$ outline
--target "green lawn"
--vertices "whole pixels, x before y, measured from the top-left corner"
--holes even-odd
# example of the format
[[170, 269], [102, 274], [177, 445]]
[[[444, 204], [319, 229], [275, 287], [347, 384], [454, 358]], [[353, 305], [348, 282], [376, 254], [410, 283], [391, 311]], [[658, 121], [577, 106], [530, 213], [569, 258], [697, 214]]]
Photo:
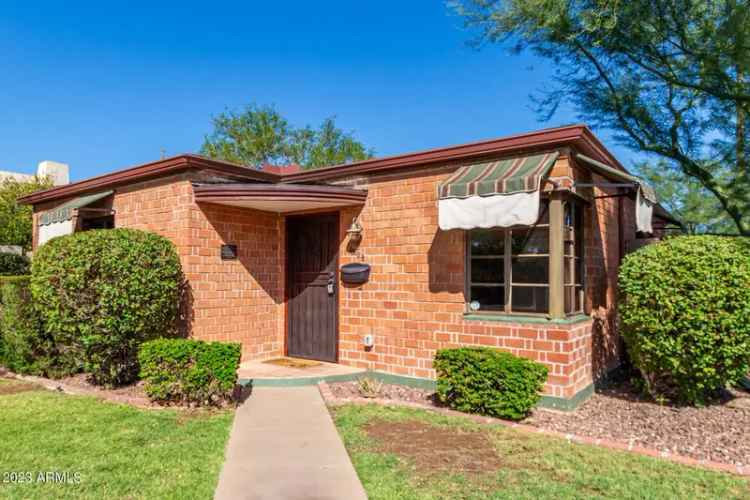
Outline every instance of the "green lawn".
[[[666, 461], [567, 442], [563, 440], [495, 426], [484, 426], [459, 417], [447, 417], [426, 411], [370, 406], [343, 406], [334, 410], [334, 419], [370, 499], [489, 498], [750, 498], [750, 483], [738, 477], [674, 464]], [[467, 472], [454, 472], [458, 468]]]
[[[79, 397], [38, 390], [8, 394], [19, 382], [0, 379], [0, 497], [13, 499], [56, 498], [192, 498], [211, 499], [215, 489], [233, 416], [231, 411], [183, 413], [170, 410], [141, 410], [125, 405], [103, 402], [90, 397]], [[67, 473], [71, 482], [75, 482], [74, 472], [80, 475], [80, 484], [39, 483], [39, 472]], [[27, 479], [29, 472], [34, 482], [19, 484], [18, 474]]]

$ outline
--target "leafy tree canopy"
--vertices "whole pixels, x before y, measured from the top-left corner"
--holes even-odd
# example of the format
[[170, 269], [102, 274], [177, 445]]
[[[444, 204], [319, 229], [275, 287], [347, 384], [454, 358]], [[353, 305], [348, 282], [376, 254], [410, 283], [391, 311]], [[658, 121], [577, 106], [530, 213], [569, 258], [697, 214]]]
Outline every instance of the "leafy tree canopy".
[[17, 200], [21, 197], [52, 186], [50, 180], [35, 178], [29, 181], [21, 181], [11, 178], [0, 180], [0, 245], [7, 245], [20, 246], [27, 250], [31, 250], [33, 229], [32, 214], [32, 207], [27, 205], [19, 205]]
[[517, 51], [527, 48], [555, 64], [556, 76], [548, 81], [550, 88], [534, 98], [541, 115], [549, 119], [563, 101], [571, 102], [582, 118], [593, 126], [613, 130], [617, 139], [633, 149], [651, 154], [665, 161], [664, 165], [676, 175], [691, 179], [714, 197], [741, 234], [750, 235], [750, 168], [748, 164], [748, 132], [745, 123], [750, 104], [750, 86], [747, 79], [750, 62], [750, 8], [745, 0], [456, 0], [452, 4], [471, 26], [479, 28], [481, 34], [477, 42], [504, 42]]
[[295, 128], [272, 106], [259, 106], [252, 104], [240, 112], [226, 111], [213, 119], [214, 130], [212, 134], [206, 137], [200, 153], [210, 157], [259, 168], [265, 164], [281, 165], [293, 163], [309, 169], [367, 159], [373, 157], [373, 150], [367, 148], [353, 137], [351, 133], [343, 131], [336, 126], [334, 117], [327, 118], [317, 129], [308, 125], [302, 128]]

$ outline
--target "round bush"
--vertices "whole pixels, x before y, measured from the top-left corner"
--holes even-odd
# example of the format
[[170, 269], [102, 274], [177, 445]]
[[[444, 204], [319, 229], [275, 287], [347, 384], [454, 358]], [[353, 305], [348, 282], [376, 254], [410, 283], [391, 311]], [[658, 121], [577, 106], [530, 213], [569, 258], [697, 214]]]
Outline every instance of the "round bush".
[[640, 371], [652, 395], [676, 398], [686, 403], [701, 404], [726, 385], [738, 383], [748, 372], [750, 361], [750, 242], [741, 238], [706, 236], [685, 236], [666, 240], [643, 248], [627, 256], [620, 270], [620, 315], [623, 334], [631, 361]]
[[176, 329], [181, 291], [182, 277], [180, 261], [171, 241], [155, 234], [129, 229], [113, 229], [82, 232], [53, 239], [39, 249], [33, 258], [31, 291], [45, 329], [54, 340], [62, 356], [67, 358], [61, 365], [76, 365], [88, 372], [96, 384], [117, 385], [134, 381], [138, 372], [137, 355], [140, 344], [147, 340], [173, 334]]
[[439, 400], [454, 409], [461, 411], [517, 420], [524, 419], [539, 400], [541, 391], [547, 379], [548, 368], [540, 363], [491, 348], [481, 347], [465, 347], [437, 350], [433, 365], [437, 373], [437, 393]]

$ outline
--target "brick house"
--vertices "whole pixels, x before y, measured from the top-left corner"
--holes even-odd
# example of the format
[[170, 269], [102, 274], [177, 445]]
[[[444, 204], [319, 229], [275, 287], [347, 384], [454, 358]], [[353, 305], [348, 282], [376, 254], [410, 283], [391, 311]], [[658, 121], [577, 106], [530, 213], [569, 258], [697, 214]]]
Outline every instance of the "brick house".
[[[157, 232], [175, 242], [190, 289], [186, 329], [198, 339], [241, 342], [243, 361], [287, 355], [352, 365], [403, 376], [433, 379], [432, 359], [436, 349], [465, 345], [493, 346], [546, 364], [550, 370], [544, 395], [565, 402], [590, 394], [593, 382], [619, 363], [622, 351], [615, 320], [617, 270], [624, 253], [639, 239], [677, 222], [655, 203], [651, 189], [628, 173], [585, 125], [575, 125], [474, 143], [306, 171], [273, 167], [254, 169], [192, 155], [176, 156], [29, 195], [21, 201], [34, 206], [34, 247], [57, 235], [94, 228], [127, 227]], [[346, 264], [369, 265], [369, 278], [341, 273]]]

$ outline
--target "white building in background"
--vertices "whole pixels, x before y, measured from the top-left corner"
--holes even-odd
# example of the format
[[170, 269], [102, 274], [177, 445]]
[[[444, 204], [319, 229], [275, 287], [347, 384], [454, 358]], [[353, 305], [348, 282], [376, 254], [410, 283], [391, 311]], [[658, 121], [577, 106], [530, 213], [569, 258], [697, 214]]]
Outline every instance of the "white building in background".
[[[46, 177], [52, 180], [54, 186], [58, 186], [65, 185], [70, 183], [69, 168], [68, 164], [47, 160], [38, 163], [36, 175], [40, 177]], [[21, 181], [25, 181], [33, 179], [34, 175], [0, 170], [0, 182], [7, 178], [12, 178]]]

